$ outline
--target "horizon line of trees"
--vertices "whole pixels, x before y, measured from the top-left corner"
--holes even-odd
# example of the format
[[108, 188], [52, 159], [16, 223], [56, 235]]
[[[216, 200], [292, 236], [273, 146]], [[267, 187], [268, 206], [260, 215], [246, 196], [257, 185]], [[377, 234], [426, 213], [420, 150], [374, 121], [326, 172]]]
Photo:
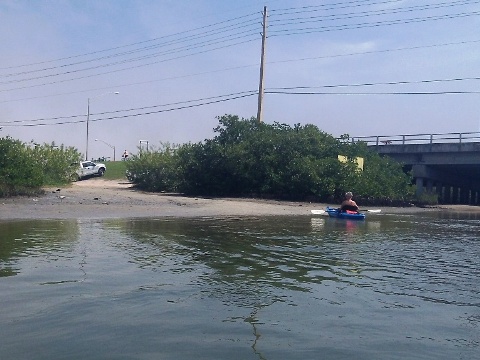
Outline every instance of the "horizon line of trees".
[[[346, 191], [352, 191], [363, 205], [372, 204], [398, 205], [414, 201], [414, 190], [411, 173], [403, 173], [402, 165], [391, 158], [379, 156], [376, 152], [369, 150], [364, 142], [351, 142], [347, 134], [337, 139], [310, 124], [304, 125], [271, 124], [259, 123], [256, 118], [244, 119], [232, 114], [217, 117], [219, 124], [214, 130], [215, 137], [196, 143], [187, 143], [176, 146], [166, 143], [147, 151], [142, 149], [127, 162], [127, 177], [139, 189], [154, 192], [178, 192], [186, 195], [248, 197], [317, 201], [339, 201]], [[71, 182], [75, 171], [70, 164], [80, 162], [81, 155], [76, 148], [44, 144], [28, 144], [8, 137], [0, 138], [0, 197], [36, 194], [46, 185], [59, 185]], [[363, 170], [358, 167], [357, 158], [363, 159]], [[343, 160], [339, 162], [339, 154]]]
[[[363, 204], [378, 204], [393, 205], [412, 201], [414, 190], [411, 173], [404, 173], [401, 164], [388, 157], [382, 157], [367, 148], [366, 144], [361, 142], [351, 143], [347, 134], [337, 139], [310, 124], [293, 126], [277, 123], [271, 125], [257, 122], [256, 118], [242, 119], [235, 115], [218, 116], [219, 125], [214, 129], [215, 137], [196, 143], [188, 143], [177, 146], [165, 143], [148, 151], [142, 150], [131, 158], [127, 165], [127, 176], [139, 189], [155, 192], [178, 192], [190, 195], [252, 197], [320, 201], [338, 201], [346, 191], [352, 191], [357, 199], [361, 199]], [[363, 158], [363, 170], [359, 169], [357, 158]], [[339, 155], [345, 160], [339, 162]]]

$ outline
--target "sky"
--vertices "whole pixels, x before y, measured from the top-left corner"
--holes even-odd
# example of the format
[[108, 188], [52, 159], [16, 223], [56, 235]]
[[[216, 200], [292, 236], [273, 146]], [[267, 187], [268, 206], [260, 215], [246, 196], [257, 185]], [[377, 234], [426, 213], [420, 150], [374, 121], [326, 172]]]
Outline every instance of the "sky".
[[27, 143], [44, 143], [74, 147], [89, 158], [107, 157], [119, 159], [124, 149], [135, 154], [140, 147], [158, 148], [162, 143], [179, 144], [214, 138], [219, 116], [230, 114], [245, 118], [257, 117], [262, 37], [263, 9], [267, 9], [264, 81], [263, 121], [267, 123], [314, 124], [321, 130], [336, 137], [346, 134], [353, 136], [480, 132], [480, 0], [263, 0], [0, 0], [0, 137], [9, 136]]

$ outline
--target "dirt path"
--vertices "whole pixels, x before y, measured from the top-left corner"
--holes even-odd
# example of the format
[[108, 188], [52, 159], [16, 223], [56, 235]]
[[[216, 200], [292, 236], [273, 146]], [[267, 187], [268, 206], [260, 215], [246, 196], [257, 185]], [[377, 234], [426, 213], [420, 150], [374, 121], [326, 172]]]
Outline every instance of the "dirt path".
[[[0, 219], [96, 219], [119, 218], [160, 217], [208, 217], [302, 215], [311, 216], [310, 209], [324, 209], [326, 204], [300, 202], [288, 202], [268, 200], [244, 199], [216, 199], [197, 197], [188, 197], [170, 194], [148, 193], [135, 190], [130, 183], [108, 180], [101, 178], [92, 178], [87, 180], [76, 182], [66, 188], [49, 188], [44, 195], [37, 197], [23, 197], [0, 199]], [[384, 208], [381, 213], [407, 213], [428, 211], [433, 209], [404, 208]], [[452, 206], [448, 208], [459, 211], [480, 211], [480, 207], [472, 207]]]

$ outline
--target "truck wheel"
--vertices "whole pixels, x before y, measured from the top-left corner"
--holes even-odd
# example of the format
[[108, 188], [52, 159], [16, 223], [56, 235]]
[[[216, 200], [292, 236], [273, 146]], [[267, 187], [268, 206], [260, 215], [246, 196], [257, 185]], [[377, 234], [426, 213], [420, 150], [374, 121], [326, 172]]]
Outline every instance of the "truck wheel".
[[98, 171], [98, 175], [101, 176], [103, 176], [105, 172], [105, 169], [104, 168], [100, 168]]

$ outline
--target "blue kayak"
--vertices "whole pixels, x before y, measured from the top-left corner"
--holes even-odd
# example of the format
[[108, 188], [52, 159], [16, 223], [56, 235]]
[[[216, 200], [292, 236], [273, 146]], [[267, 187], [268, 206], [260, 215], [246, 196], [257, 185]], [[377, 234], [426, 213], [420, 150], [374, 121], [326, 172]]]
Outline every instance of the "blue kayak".
[[366, 215], [358, 212], [349, 212], [351, 211], [346, 212], [342, 212], [339, 210], [340, 209], [327, 207], [326, 210], [330, 217], [345, 219], [358, 220], [364, 220]]

